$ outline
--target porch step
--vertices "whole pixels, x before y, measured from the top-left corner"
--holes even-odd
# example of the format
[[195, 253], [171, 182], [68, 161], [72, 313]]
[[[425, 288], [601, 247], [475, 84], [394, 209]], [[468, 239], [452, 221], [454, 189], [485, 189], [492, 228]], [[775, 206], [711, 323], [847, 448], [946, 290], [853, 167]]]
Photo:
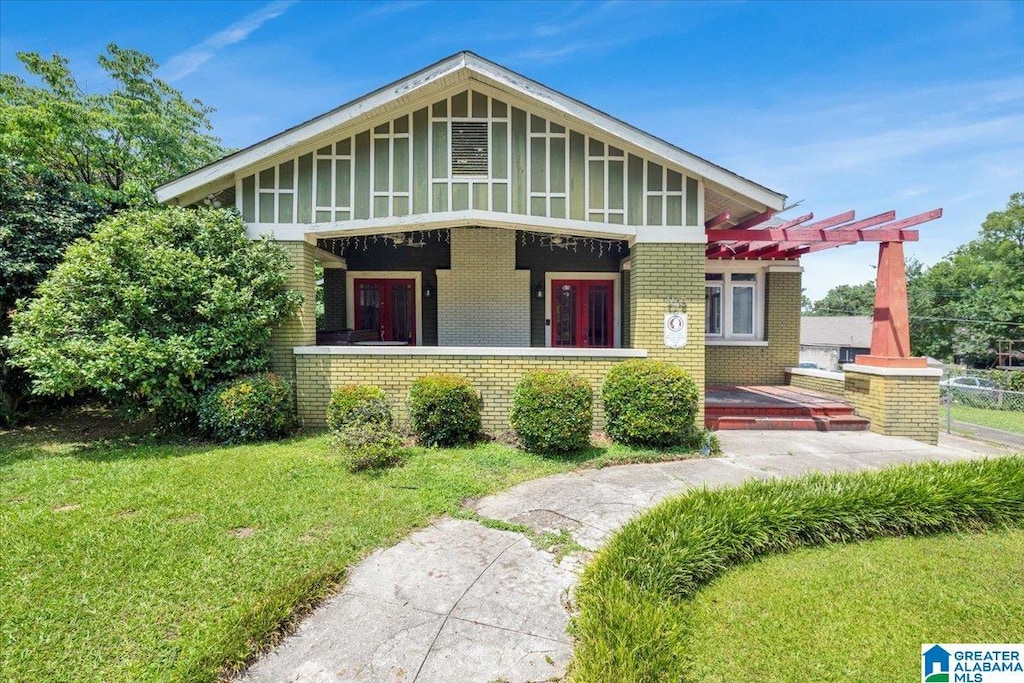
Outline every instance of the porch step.
[[705, 411], [705, 425], [710, 429], [846, 431], [861, 431], [869, 428], [869, 421], [856, 415], [852, 407], [837, 397], [814, 391], [785, 386], [755, 386], [751, 387], [708, 387]]
[[708, 429], [719, 430], [780, 430], [831, 431], [863, 431], [869, 428], [869, 420], [853, 415], [833, 416], [797, 417], [787, 417], [741, 416], [725, 415], [716, 417], [706, 416], [705, 424]]

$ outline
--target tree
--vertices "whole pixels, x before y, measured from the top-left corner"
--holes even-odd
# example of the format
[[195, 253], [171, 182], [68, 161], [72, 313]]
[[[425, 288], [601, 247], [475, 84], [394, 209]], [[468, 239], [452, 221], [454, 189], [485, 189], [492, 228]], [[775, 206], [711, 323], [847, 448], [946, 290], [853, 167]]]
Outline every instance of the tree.
[[874, 310], [875, 287], [873, 281], [857, 285], [839, 285], [829, 290], [823, 298], [812, 303], [805, 314], [816, 316], [839, 316], [872, 315]]
[[194, 413], [200, 393], [219, 380], [265, 369], [271, 355], [268, 344], [271, 326], [293, 311], [302, 297], [286, 288], [287, 255], [272, 242], [247, 240], [240, 216], [234, 210], [176, 209], [129, 210], [104, 220], [90, 238], [74, 243], [37, 291], [38, 297], [16, 312], [7, 346], [15, 364], [30, 372], [33, 393], [60, 396], [91, 388], [107, 399], [150, 411], [167, 420]]
[[208, 133], [212, 129], [208, 117], [212, 110], [197, 100], [188, 100], [177, 90], [154, 75], [158, 64], [144, 53], [110, 44], [97, 61], [115, 85], [109, 93], [88, 93], [82, 90], [71, 71], [68, 59], [56, 53], [48, 60], [33, 52], [17, 53], [27, 72], [42, 79], [38, 87], [10, 74], [0, 74], [0, 152], [24, 161], [30, 170], [47, 168], [68, 182], [87, 187], [109, 211], [152, 203], [152, 191], [156, 186], [221, 157], [224, 152], [217, 138]]
[[[101, 208], [64, 179], [44, 169], [31, 173], [22, 162], [0, 155], [0, 341], [10, 332], [10, 315], [19, 300], [32, 296], [37, 286], [60, 260], [68, 243], [85, 235], [102, 216]], [[12, 421], [28, 388], [28, 378], [24, 372], [7, 364], [7, 355], [0, 346], [0, 424]]]
[[1010, 198], [1005, 210], [990, 213], [983, 223], [978, 237], [957, 249], [921, 275], [918, 292], [922, 300], [911, 310], [915, 318], [912, 325], [920, 352], [942, 358], [961, 358], [972, 364], [983, 365], [992, 363], [997, 340], [1024, 338], [1024, 207], [1024, 193], [1014, 193]]

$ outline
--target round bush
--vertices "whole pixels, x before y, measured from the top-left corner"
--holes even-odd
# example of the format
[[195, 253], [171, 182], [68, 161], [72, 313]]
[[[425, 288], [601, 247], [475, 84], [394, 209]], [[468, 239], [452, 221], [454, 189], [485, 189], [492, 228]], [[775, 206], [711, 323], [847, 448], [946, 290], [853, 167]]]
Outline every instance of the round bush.
[[593, 390], [586, 379], [566, 371], [540, 371], [525, 375], [518, 384], [514, 392], [510, 418], [510, 423], [525, 450], [538, 453], [571, 453], [588, 447], [593, 418]]
[[422, 444], [429, 446], [451, 446], [471, 442], [478, 438], [481, 432], [481, 418], [482, 400], [472, 384], [464, 377], [452, 374], [431, 374], [416, 379], [411, 386], [408, 398], [411, 427]]
[[326, 414], [327, 427], [334, 431], [353, 424], [362, 423], [370, 423], [382, 425], [389, 429], [393, 426], [392, 412], [384, 390], [372, 385], [347, 385], [334, 390]]
[[217, 384], [201, 398], [199, 409], [199, 425], [201, 430], [224, 443], [238, 443], [274, 439], [285, 435], [294, 429], [296, 421], [291, 386], [272, 373], [261, 373], [240, 377]]
[[375, 469], [387, 467], [401, 463], [404, 458], [401, 439], [388, 425], [374, 422], [354, 422], [342, 426], [333, 432], [335, 445], [348, 470], [353, 472], [369, 469]]
[[644, 359], [638, 359], [616, 365], [610, 371], [601, 390], [606, 416], [606, 431], [614, 441], [636, 446], [667, 447], [687, 444], [698, 432], [695, 422], [699, 401], [699, 392], [696, 384], [687, 371], [669, 363]]

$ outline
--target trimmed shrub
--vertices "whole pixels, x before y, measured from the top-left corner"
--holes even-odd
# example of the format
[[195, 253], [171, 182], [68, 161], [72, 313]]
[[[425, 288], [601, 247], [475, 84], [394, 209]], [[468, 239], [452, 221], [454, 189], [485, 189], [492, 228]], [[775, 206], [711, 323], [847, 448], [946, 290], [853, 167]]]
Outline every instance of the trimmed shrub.
[[421, 443], [427, 446], [452, 446], [477, 440], [481, 432], [481, 417], [482, 401], [478, 393], [468, 379], [459, 375], [439, 373], [416, 378], [410, 389], [408, 399], [411, 427]]
[[589, 445], [593, 418], [593, 390], [586, 379], [566, 371], [540, 371], [525, 375], [518, 384], [514, 392], [510, 418], [510, 423], [525, 450], [538, 453], [569, 453], [581, 450]]
[[630, 445], [649, 447], [667, 447], [690, 444], [696, 437], [699, 431], [695, 424], [699, 400], [699, 389], [688, 372], [670, 363], [644, 359], [637, 359], [615, 365], [609, 373], [602, 388], [602, 395], [606, 416], [606, 431], [613, 440]]
[[356, 421], [342, 426], [333, 432], [335, 448], [349, 470], [354, 472], [369, 469], [383, 468], [399, 464], [404, 460], [401, 439], [389, 426], [379, 422], [360, 422]]
[[334, 390], [326, 414], [327, 427], [334, 431], [351, 424], [369, 422], [383, 425], [389, 428], [393, 426], [392, 412], [384, 391], [377, 386], [369, 385], [347, 385]]
[[336, 451], [351, 472], [391, 466], [400, 463], [404, 458], [401, 439], [393, 430], [393, 416], [385, 392], [376, 385], [347, 385], [334, 390], [326, 414], [327, 424], [333, 435]]
[[293, 430], [296, 422], [291, 386], [272, 373], [261, 373], [240, 377], [217, 384], [201, 398], [198, 413], [200, 429], [220, 441], [227, 443], [239, 443], [280, 438]]

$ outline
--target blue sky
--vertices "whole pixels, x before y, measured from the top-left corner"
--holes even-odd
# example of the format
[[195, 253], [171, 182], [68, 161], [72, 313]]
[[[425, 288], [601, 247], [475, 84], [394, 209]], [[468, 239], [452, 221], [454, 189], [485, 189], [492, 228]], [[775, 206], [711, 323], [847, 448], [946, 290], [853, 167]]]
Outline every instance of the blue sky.
[[[818, 217], [854, 208], [862, 218], [894, 208], [901, 217], [942, 206], [946, 217], [923, 227], [920, 243], [908, 245], [908, 253], [930, 264], [974, 236], [987, 213], [1004, 207], [1011, 192], [1024, 191], [1024, 2], [859, 3], [419, 2], [36, 2], [0, 1], [0, 70], [21, 73], [16, 51], [58, 52], [68, 57], [86, 89], [105, 87], [95, 58], [109, 41], [145, 51], [162, 63], [161, 75], [188, 95], [216, 108], [214, 130], [228, 146], [244, 147], [457, 51], [468, 48], [800, 201]], [[876, 248], [860, 244], [804, 258], [806, 292], [815, 299], [835, 285], [872, 279]]]

